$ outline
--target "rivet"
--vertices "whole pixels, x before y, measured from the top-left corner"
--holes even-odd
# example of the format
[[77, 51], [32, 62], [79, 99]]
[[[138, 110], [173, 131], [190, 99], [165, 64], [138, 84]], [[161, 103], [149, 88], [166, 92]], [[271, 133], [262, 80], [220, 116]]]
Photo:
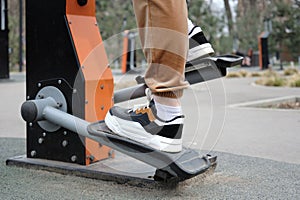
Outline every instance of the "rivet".
[[77, 93], [77, 89], [73, 89], [73, 94]]
[[27, 96], [27, 100], [31, 99], [30, 98], [30, 96]]
[[88, 104], [88, 100], [87, 101], [86, 99], [85, 104]]
[[72, 163], [73, 162], [76, 162], [77, 160], [77, 156], [75, 155], [74, 154], [71, 158]]
[[80, 68], [84, 69], [86, 67], [83, 66]]
[[103, 90], [104, 89], [104, 85], [102, 85], [99, 87]]
[[69, 24], [72, 24], [71, 20], [70, 22], [69, 20]]
[[39, 138], [38, 141], [39, 144], [41, 144], [45, 141], [44, 140], [43, 138]]
[[67, 131], [64, 131], [63, 134], [66, 135], [67, 135]]
[[29, 126], [32, 127], [33, 125], [33, 123], [29, 123]]
[[58, 84], [61, 84], [63, 82], [60, 80], [58, 80]]
[[95, 22], [95, 26], [98, 26], [98, 24], [99, 23]]
[[43, 85], [40, 83], [38, 83], [38, 87], [41, 87]]
[[65, 147], [68, 145], [68, 141], [66, 140], [65, 139], [62, 143], [62, 146]]
[[101, 106], [101, 110], [104, 110], [105, 107], [103, 106]]
[[35, 157], [37, 153], [34, 149], [33, 151], [31, 151], [30, 155], [32, 156], [30, 157]]
[[44, 131], [42, 135], [44, 136], [42, 137], [46, 137], [46, 133]]

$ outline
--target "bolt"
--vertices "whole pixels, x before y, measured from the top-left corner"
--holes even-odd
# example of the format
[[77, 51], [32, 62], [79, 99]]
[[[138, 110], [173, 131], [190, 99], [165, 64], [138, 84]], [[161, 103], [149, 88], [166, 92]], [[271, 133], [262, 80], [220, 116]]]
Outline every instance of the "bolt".
[[108, 153], [108, 157], [111, 158], [113, 157], [114, 151], [115, 150], [110, 150]]
[[104, 110], [105, 107], [103, 106], [101, 106], [101, 110]]
[[95, 159], [96, 158], [92, 155], [90, 155], [89, 158], [92, 163]]
[[43, 138], [39, 138], [38, 141], [39, 144], [41, 144], [45, 141], [44, 140]]
[[75, 155], [74, 154], [71, 158], [72, 163], [73, 162], [76, 162], [77, 160], [77, 156]]
[[83, 66], [80, 68], [84, 69], [86, 67]]
[[33, 123], [29, 123], [29, 126], [32, 127], [33, 125]]
[[99, 87], [103, 90], [104, 89], [104, 85], [102, 85]]
[[40, 99], [44, 99], [44, 95], [43, 94], [39, 94], [38, 97]]
[[43, 134], [43, 137], [46, 137], [46, 132], [43, 132], [42, 136]]
[[73, 89], [73, 92], [74, 94], [77, 93], [77, 89]]
[[88, 100], [87, 101], [86, 99], [85, 104], [88, 104]]
[[37, 153], [34, 149], [33, 151], [31, 151], [30, 155], [32, 156], [30, 157], [35, 157]]
[[57, 105], [60, 109], [63, 105], [62, 103], [57, 103]]
[[61, 84], [63, 82], [60, 80], [58, 80], [58, 84]]
[[64, 131], [63, 134], [66, 135], [67, 135], [67, 131]]
[[99, 144], [99, 148], [102, 148], [104, 146], [100, 143], [97, 144]]
[[98, 26], [98, 24], [99, 23], [95, 22], [95, 26]]
[[31, 99], [30, 98], [30, 96], [27, 96], [27, 100]]
[[41, 87], [43, 85], [40, 83], [38, 83], [38, 87]]
[[68, 145], [68, 141], [66, 140], [65, 139], [62, 143], [62, 146], [65, 147]]
[[69, 24], [72, 24], [71, 20], [70, 22], [69, 20]]

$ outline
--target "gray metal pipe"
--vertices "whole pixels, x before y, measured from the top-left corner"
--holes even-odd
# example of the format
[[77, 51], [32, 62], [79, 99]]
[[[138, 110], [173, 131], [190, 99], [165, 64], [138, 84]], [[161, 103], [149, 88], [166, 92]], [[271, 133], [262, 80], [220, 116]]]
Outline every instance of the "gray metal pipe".
[[90, 137], [90, 135], [87, 130], [87, 128], [90, 123], [86, 121], [74, 116], [67, 113], [59, 110], [50, 106], [48, 106], [44, 108], [43, 113], [44, 119], [54, 124], [58, 125], [76, 133], [82, 136], [86, 137]]

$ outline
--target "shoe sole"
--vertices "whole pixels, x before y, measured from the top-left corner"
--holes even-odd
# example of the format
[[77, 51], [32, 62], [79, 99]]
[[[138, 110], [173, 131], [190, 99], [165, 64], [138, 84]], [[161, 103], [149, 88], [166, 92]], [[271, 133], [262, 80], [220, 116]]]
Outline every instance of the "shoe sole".
[[212, 44], [206, 43], [208, 44], [203, 44], [198, 46], [191, 49], [189, 49], [188, 55], [187, 62], [193, 61], [194, 60], [205, 56], [214, 54], [215, 53], [211, 45]]
[[[108, 113], [105, 118], [105, 122], [108, 128], [110, 129], [116, 134], [122, 137], [124, 137], [135, 141], [144, 144], [160, 151], [175, 153], [180, 152], [182, 149], [182, 139], [173, 139], [167, 138], [160, 136], [151, 134], [146, 132], [142, 126], [137, 122], [129, 122], [125, 120], [112, 116], [108, 111]], [[122, 126], [121, 128], [120, 124], [128, 124], [128, 126]], [[133, 132], [137, 132], [138, 130], [138, 135]]]

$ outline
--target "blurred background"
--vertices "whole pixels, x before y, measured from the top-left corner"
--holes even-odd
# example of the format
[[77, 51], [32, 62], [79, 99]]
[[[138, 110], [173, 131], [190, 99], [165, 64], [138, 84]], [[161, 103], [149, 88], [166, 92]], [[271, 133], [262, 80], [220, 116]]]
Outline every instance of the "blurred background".
[[[252, 62], [245, 63], [246, 66], [258, 66], [259, 48], [258, 37], [263, 36], [268, 37], [268, 53], [270, 65], [277, 65], [284, 66], [285, 63], [293, 62], [297, 64], [300, 58], [300, 0], [189, 0], [189, 18], [196, 24], [200, 26], [218, 54], [223, 54], [234, 53], [249, 57]], [[96, 9], [97, 17], [103, 40], [107, 40], [112, 36], [119, 33], [136, 28], [136, 24], [131, 0], [96, 0]], [[25, 0], [8, 0], [7, 4], [9, 39], [9, 67], [10, 71], [26, 71], [25, 28]], [[119, 67], [122, 59], [115, 59], [114, 49], [121, 49], [122, 41], [120, 35], [119, 39], [109, 44], [108, 56], [112, 58], [112, 67]], [[137, 62], [143, 62], [143, 57], [141, 52], [137, 50]]]

